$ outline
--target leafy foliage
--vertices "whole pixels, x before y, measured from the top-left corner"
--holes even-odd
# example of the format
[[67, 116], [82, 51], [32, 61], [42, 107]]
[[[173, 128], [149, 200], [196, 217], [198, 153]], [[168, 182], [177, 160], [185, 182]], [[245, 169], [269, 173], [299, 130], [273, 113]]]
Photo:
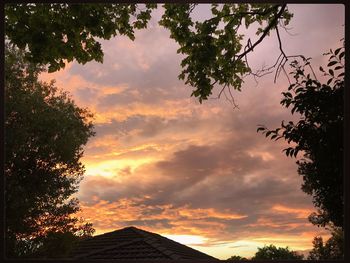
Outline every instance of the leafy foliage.
[[[83, 153], [82, 147], [94, 133], [92, 130], [93, 126], [90, 120], [92, 116], [88, 110], [77, 107], [67, 93], [58, 90], [53, 83], [43, 83], [38, 80], [38, 74], [44, 69], [25, 61], [23, 52], [6, 44], [5, 55], [5, 173], [6, 253], [8, 257], [27, 256], [37, 251], [42, 245], [44, 241], [50, 239], [52, 235], [61, 236], [72, 234], [79, 236], [91, 235], [93, 231], [91, 224], [84, 223], [82, 219], [73, 216], [79, 209], [79, 204], [77, 198], [70, 198], [72, 194], [76, 192], [85, 168], [79, 160]], [[54, 253], [62, 253], [56, 249]]]
[[283, 120], [280, 128], [270, 130], [263, 126], [258, 127], [258, 131], [262, 131], [266, 137], [276, 140], [282, 138], [289, 143], [294, 143], [295, 146], [284, 149], [286, 156], [295, 157], [301, 152], [304, 157], [297, 161], [299, 175], [303, 177], [302, 190], [313, 197], [313, 203], [318, 209], [318, 214], [312, 213], [309, 218], [312, 223], [321, 226], [329, 224], [342, 228], [343, 222], [343, 116], [344, 70], [344, 46], [325, 54], [330, 56], [326, 71], [321, 66], [320, 69], [328, 79], [326, 84], [321, 84], [316, 77], [305, 72], [305, 66], [310, 66], [309, 59], [303, 58], [304, 64], [300, 65], [297, 61], [293, 61], [291, 65], [294, 69], [293, 74], [295, 82], [289, 86], [288, 91], [283, 93], [282, 105], [287, 108], [291, 108], [291, 112], [300, 114], [300, 120], [296, 123], [290, 121], [286, 124]]
[[26, 58], [33, 63], [38, 63], [49, 64], [49, 72], [57, 71], [65, 66], [64, 60], [71, 61], [75, 59], [80, 63], [84, 64], [89, 61], [94, 60], [101, 62], [103, 61], [103, 52], [100, 44], [95, 38], [108, 39], [118, 34], [125, 35], [133, 40], [134, 38], [134, 29], [138, 29], [145, 28], [149, 19], [151, 18], [151, 10], [157, 6], [154, 4], [147, 4], [144, 10], [140, 10], [137, 4], [79, 4], [55, 3], [49, 4], [45, 3], [27, 4], [5, 4], [5, 28], [6, 36], [16, 45], [20, 48], [26, 50]]
[[270, 246], [264, 246], [263, 248], [259, 248], [254, 257], [252, 257], [252, 260], [299, 260], [303, 259], [303, 255], [297, 253], [297, 252], [289, 250], [287, 246], [286, 248], [277, 247], [273, 245], [268, 245]]
[[[170, 30], [171, 36], [180, 46], [177, 53], [183, 53], [186, 57], [180, 62], [183, 69], [178, 78], [185, 80], [185, 83], [190, 85], [195, 88], [192, 95], [199, 98], [200, 102], [210, 96], [213, 88], [216, 83], [240, 90], [244, 74], [251, 72], [246, 59], [246, 56], [267, 34], [281, 22], [287, 25], [292, 16], [288, 11], [285, 5], [255, 4], [222, 4], [224, 5], [212, 4], [211, 10], [213, 17], [202, 22], [193, 22], [190, 15], [196, 4], [164, 4], [165, 12], [160, 23], [162, 25]], [[261, 34], [260, 38], [256, 43], [245, 46], [242, 52], [242, 43], [243, 35], [238, 32], [240, 26], [244, 24], [246, 29], [255, 23], [259, 24], [256, 34]], [[261, 26], [264, 22], [268, 24], [264, 27]]]
[[308, 257], [309, 260], [326, 260], [343, 259], [344, 255], [344, 246], [343, 248], [344, 240], [344, 234], [341, 228], [336, 228], [332, 230], [332, 236], [328, 239], [326, 243], [324, 243], [322, 237], [315, 237], [313, 241], [314, 246]]
[[[177, 52], [186, 55], [181, 64], [183, 69], [179, 77], [194, 88], [192, 95], [199, 98], [200, 103], [212, 94], [213, 87], [217, 83], [226, 87], [231, 87], [240, 90], [244, 75], [251, 71], [248, 64], [247, 55], [274, 29], [281, 24], [287, 25], [292, 16], [289, 12], [286, 5], [256, 4], [212, 4], [212, 17], [202, 22], [192, 21], [191, 13], [197, 4], [163, 4], [165, 11], [159, 24], [170, 30], [171, 36], [180, 46]], [[101, 45], [95, 38], [108, 39], [119, 34], [134, 39], [134, 29], [146, 28], [151, 16], [152, 9], [156, 8], [157, 4], [148, 4], [141, 10], [137, 4], [34, 4], [5, 4], [5, 34], [11, 42], [20, 48], [26, 50], [26, 57], [30, 62], [48, 64], [50, 72], [57, 71], [65, 66], [65, 60], [69, 62], [76, 58], [78, 63], [85, 63], [92, 60], [103, 62], [103, 54]], [[259, 27], [255, 33], [260, 37], [254, 44], [250, 41], [243, 47], [243, 35], [238, 32], [241, 26], [249, 27], [255, 24]]]
[[231, 257], [226, 260], [228, 261], [238, 261], [249, 260], [247, 258], [235, 255], [233, 256], [231, 256]]

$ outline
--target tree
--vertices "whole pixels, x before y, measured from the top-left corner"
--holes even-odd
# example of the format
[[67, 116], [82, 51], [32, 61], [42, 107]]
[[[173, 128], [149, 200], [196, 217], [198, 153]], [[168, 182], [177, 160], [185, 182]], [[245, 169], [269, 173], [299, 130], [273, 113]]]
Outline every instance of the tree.
[[[80, 209], [77, 198], [70, 198], [72, 194], [76, 192], [85, 168], [79, 160], [83, 154], [82, 146], [87, 142], [88, 138], [94, 134], [91, 119], [92, 115], [88, 110], [77, 107], [67, 93], [59, 90], [54, 86], [54, 82], [46, 83], [38, 81], [38, 75], [44, 68], [25, 61], [23, 52], [6, 44], [5, 53], [5, 204], [6, 248], [6, 257], [23, 257], [33, 255], [45, 245], [54, 236], [66, 236], [70, 233], [82, 237], [93, 234], [92, 225], [73, 215]], [[63, 252], [56, 249], [56, 256]]]
[[294, 75], [295, 82], [290, 85], [287, 92], [283, 92], [283, 98], [280, 104], [291, 109], [292, 114], [297, 112], [300, 116], [300, 120], [296, 123], [290, 121], [286, 124], [282, 121], [281, 127], [271, 131], [262, 125], [257, 130], [263, 132], [266, 136], [276, 140], [282, 138], [289, 143], [293, 143], [296, 145], [284, 149], [287, 156], [295, 157], [301, 152], [303, 158], [297, 161], [299, 175], [303, 177], [302, 190], [313, 197], [313, 203], [318, 209], [318, 213], [311, 214], [309, 219], [313, 224], [321, 226], [331, 225], [337, 227], [343, 227], [343, 207], [344, 203], [343, 196], [343, 134], [344, 68], [344, 46], [325, 54], [329, 56], [328, 69], [319, 68], [328, 79], [327, 84], [321, 84], [314, 74], [306, 74], [305, 66], [310, 66], [309, 58], [303, 58], [304, 64], [300, 65], [297, 61], [293, 61], [291, 65], [295, 70], [290, 74]]
[[[292, 14], [288, 12], [287, 5], [255, 4], [222, 4], [224, 5], [212, 4], [211, 10], [213, 17], [202, 22], [193, 22], [190, 15], [195, 6], [194, 4], [184, 4], [180, 5], [168, 4], [164, 4], [165, 11], [160, 24], [171, 31], [171, 36], [180, 46], [177, 52], [187, 56], [180, 62], [183, 69], [178, 78], [185, 80], [185, 84], [190, 84], [194, 89], [192, 95], [199, 98], [199, 103], [206, 99], [212, 94], [212, 90], [215, 84], [223, 85], [223, 89], [230, 87], [240, 90], [244, 75], [251, 73], [247, 59], [247, 55], [268, 35], [275, 29], [279, 40], [278, 26], [288, 24]], [[256, 34], [260, 36], [258, 40], [253, 43], [250, 38], [244, 47], [242, 43], [243, 35], [239, 30], [242, 24], [247, 28], [258, 23]], [[280, 44], [283, 59], [287, 58]], [[265, 22], [266, 26], [262, 26]]]
[[235, 255], [233, 256], [231, 256], [231, 257], [226, 260], [228, 261], [242, 261], [249, 260], [247, 258]]
[[[253, 74], [249, 66], [247, 56], [275, 29], [278, 37], [281, 54], [276, 61], [277, 71], [286, 61], [288, 57], [283, 51], [279, 35], [279, 27], [285, 27], [289, 22], [292, 16], [285, 4], [211, 4], [212, 17], [202, 22], [192, 21], [191, 14], [197, 4], [164, 4], [165, 13], [159, 23], [166, 28], [170, 30], [171, 36], [180, 46], [177, 53], [182, 53], [185, 57], [181, 63], [183, 69], [179, 77], [194, 88], [192, 95], [197, 97], [201, 102], [209, 97], [216, 83], [224, 86], [219, 95], [228, 87], [240, 90], [245, 74]], [[78, 63], [85, 63], [92, 60], [103, 62], [103, 52], [100, 44], [95, 38], [109, 39], [118, 34], [134, 39], [134, 29], [139, 29], [147, 27], [147, 23], [151, 17], [151, 11], [158, 6], [154, 4], [145, 4], [141, 10], [139, 5], [133, 4], [8, 4], [5, 7], [5, 33], [10, 42], [26, 51], [26, 57], [30, 62], [49, 64], [49, 72], [58, 70], [65, 66], [65, 59], [69, 62], [76, 58]], [[244, 45], [243, 36], [240, 30], [242, 25], [246, 27], [257, 26], [256, 34], [260, 37], [255, 41], [249, 40]]]
[[[76, 58], [78, 63], [84, 64], [89, 61], [94, 60], [99, 62], [103, 62], [103, 52], [100, 44], [95, 38], [109, 39], [118, 34], [127, 36], [131, 39], [134, 39], [134, 29], [145, 28], [150, 17], [150, 13], [155, 4], [147, 4], [145, 10], [139, 10], [136, 4], [52, 4], [28, 3], [26, 4], [5, 4], [5, 26], [6, 36], [18, 47], [27, 51], [25, 55], [30, 62], [48, 64], [50, 72], [56, 71], [65, 66], [65, 59], [69, 62]], [[130, 20], [134, 17], [134, 21]]]
[[324, 245], [322, 237], [318, 236], [314, 238], [313, 243], [313, 248], [310, 252], [308, 258], [310, 260], [326, 260], [343, 259], [344, 251], [343, 243], [344, 239], [343, 232], [341, 228], [334, 228], [331, 233], [332, 235], [327, 241]]
[[268, 245], [270, 246], [264, 246], [263, 248], [259, 248], [254, 257], [252, 257], [252, 260], [299, 260], [303, 259], [303, 255], [297, 253], [297, 252], [289, 250], [287, 246], [286, 248], [277, 247], [273, 245]]

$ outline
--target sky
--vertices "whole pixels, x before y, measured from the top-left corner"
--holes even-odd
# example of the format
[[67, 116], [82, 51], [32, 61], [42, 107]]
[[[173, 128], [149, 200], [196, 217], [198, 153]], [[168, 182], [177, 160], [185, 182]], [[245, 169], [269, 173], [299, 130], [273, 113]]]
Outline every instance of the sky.
[[[182, 56], [176, 52], [178, 45], [171, 39], [168, 31], [157, 24], [163, 10], [159, 7], [154, 13], [148, 28], [137, 32], [135, 41], [119, 36], [109, 40], [101, 40], [104, 56], [104, 63], [90, 62], [84, 65], [72, 62], [62, 71], [41, 74], [41, 80], [55, 79], [57, 86], [69, 92], [78, 106], [89, 108], [94, 114], [95, 136], [86, 144], [82, 161], [86, 169], [85, 176], [77, 193], [82, 209], [80, 215], [93, 224], [97, 235], [128, 226], [133, 226], [160, 234], [220, 259], [226, 259], [233, 255], [252, 257], [260, 246], [272, 244], [300, 251], [311, 249], [313, 237], [317, 235], [328, 236], [327, 232], [309, 223], [307, 217], [314, 209], [311, 198], [301, 191], [302, 180], [297, 173], [296, 159], [286, 157], [282, 151], [288, 145], [281, 140], [275, 142], [256, 132], [257, 125], [263, 124], [270, 128], [277, 128], [283, 120], [297, 120], [297, 116], [293, 116], [279, 104], [282, 97], [281, 92], [289, 87], [287, 79], [282, 73], [274, 84], [273, 73], [255, 81], [251, 76], [246, 78], [241, 92], [231, 91], [239, 108], [234, 109], [224, 95], [217, 99], [220, 87], [215, 87], [211, 99], [200, 104], [191, 94], [192, 88], [178, 78]], [[341, 39], [344, 35], [344, 6], [337, 4], [304, 4], [300, 5], [287, 5], [294, 16], [288, 26], [289, 31], [280, 30], [285, 53], [289, 55], [301, 54], [312, 59], [312, 63], [317, 71], [319, 65], [325, 65], [327, 60], [322, 54], [341, 45]], [[250, 66], [256, 70], [265, 65], [272, 65], [279, 55], [277, 37], [273, 34], [257, 47], [249, 58]], [[207, 5], [199, 5], [194, 11], [194, 18], [203, 19], [210, 16]], [[256, 39], [252, 31], [247, 31], [249, 38]]]

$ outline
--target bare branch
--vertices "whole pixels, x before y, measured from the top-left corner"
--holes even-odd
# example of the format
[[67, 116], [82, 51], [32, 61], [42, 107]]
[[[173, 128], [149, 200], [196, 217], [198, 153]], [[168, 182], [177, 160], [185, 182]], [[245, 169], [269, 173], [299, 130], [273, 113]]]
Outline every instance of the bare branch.
[[[261, 36], [257, 41], [241, 54], [239, 56], [238, 54], [238, 59], [240, 59], [250, 52], [264, 39], [273, 27], [276, 27], [278, 20], [282, 15], [285, 10], [286, 6], [286, 4], [283, 4], [279, 12], [276, 14], [272, 20], [264, 30]], [[278, 7], [278, 5], [274, 7], [277, 9]]]
[[233, 96], [230, 88], [228, 88], [229, 93], [231, 98], [231, 104], [233, 105], [233, 109], [237, 108], [238, 110], [239, 108], [237, 104], [236, 104]]

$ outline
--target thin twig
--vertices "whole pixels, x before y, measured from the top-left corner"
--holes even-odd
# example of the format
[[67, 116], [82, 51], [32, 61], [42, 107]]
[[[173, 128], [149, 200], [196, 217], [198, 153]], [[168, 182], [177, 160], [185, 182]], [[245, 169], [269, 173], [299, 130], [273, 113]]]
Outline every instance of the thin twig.
[[[284, 11], [286, 7], [286, 4], [283, 4], [280, 10], [274, 17], [272, 20], [268, 25], [263, 31], [263, 33], [259, 39], [252, 45], [246, 50], [242, 53], [243, 54], [238, 55], [238, 59], [240, 59], [253, 50], [267, 35], [272, 28], [277, 26], [276, 25], [279, 18], [280, 18]], [[275, 7], [278, 8], [278, 5]]]

